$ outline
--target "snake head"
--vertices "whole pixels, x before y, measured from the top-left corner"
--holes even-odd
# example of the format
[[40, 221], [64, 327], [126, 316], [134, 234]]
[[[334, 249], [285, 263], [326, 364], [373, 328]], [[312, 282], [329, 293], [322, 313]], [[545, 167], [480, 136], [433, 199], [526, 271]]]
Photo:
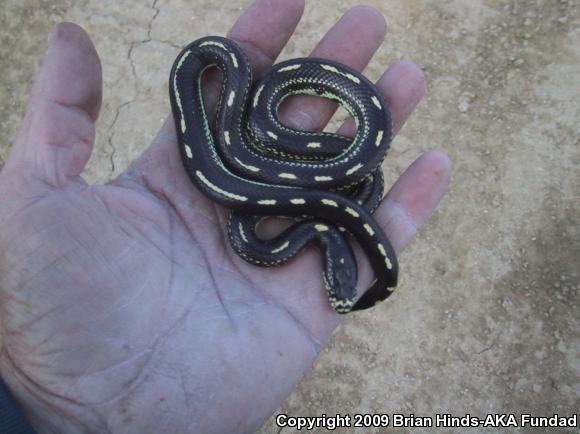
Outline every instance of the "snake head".
[[328, 260], [327, 265], [323, 274], [324, 281], [331, 305], [338, 313], [348, 313], [354, 304], [354, 299], [356, 295], [357, 271], [357, 267], [355, 261], [350, 255], [345, 255], [348, 256], [337, 260]]

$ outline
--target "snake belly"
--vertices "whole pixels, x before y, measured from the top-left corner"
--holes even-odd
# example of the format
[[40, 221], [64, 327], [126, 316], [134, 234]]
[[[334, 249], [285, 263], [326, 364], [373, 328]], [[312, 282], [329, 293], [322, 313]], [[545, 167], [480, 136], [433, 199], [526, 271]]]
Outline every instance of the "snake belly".
[[[219, 37], [205, 37], [187, 45], [176, 58], [170, 74], [169, 93], [183, 166], [190, 179], [203, 194], [231, 210], [228, 226], [230, 241], [235, 251], [248, 262], [264, 266], [280, 265], [295, 256], [308, 245], [314, 243], [321, 247], [325, 258], [323, 278], [331, 305], [339, 314], [369, 308], [388, 297], [397, 283], [398, 262], [390, 242], [372, 215], [382, 196], [382, 180], [380, 165], [389, 147], [391, 138], [391, 116], [387, 104], [371, 82], [356, 71], [332, 61], [312, 58], [294, 59], [274, 65], [253, 87], [250, 65], [243, 51], [230, 39]], [[277, 111], [284, 98], [296, 94], [312, 94], [335, 100], [347, 110], [357, 123], [357, 134], [352, 140], [332, 133], [299, 131], [285, 126], [278, 120]], [[211, 66], [217, 66], [224, 74], [214, 122], [209, 121], [202, 94], [202, 75]], [[347, 235], [353, 235], [371, 264], [376, 279], [356, 302], [357, 265]], [[263, 241], [255, 233], [258, 222], [268, 216], [292, 217], [296, 222], [275, 238]]]

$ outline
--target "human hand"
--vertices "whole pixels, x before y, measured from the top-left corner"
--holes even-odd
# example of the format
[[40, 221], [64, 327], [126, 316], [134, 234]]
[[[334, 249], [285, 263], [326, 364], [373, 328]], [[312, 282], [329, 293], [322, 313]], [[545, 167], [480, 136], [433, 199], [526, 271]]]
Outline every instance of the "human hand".
[[[226, 211], [201, 195], [187, 179], [178, 154], [172, 117], [167, 121], [149, 148], [118, 178], [105, 185], [87, 185], [80, 176], [92, 150], [101, 97], [101, 75], [98, 57], [86, 33], [73, 24], [61, 24], [54, 29], [44, 63], [31, 95], [26, 114], [0, 178], [0, 306], [2, 342], [0, 372], [39, 432], [216, 433], [253, 431], [276, 410], [310, 366], [340, 320], [328, 304], [321, 280], [321, 261], [317, 252], [308, 251], [279, 269], [261, 269], [243, 262], [229, 247], [225, 227]], [[375, 214], [398, 252], [408, 244], [442, 197], [450, 176], [450, 164], [444, 153], [433, 151], [422, 155], [399, 179]], [[294, 30], [304, 7], [301, 1], [278, 0], [274, 3], [258, 0], [240, 18], [229, 34], [248, 54], [257, 76], [272, 63]], [[384, 19], [372, 8], [360, 7], [347, 12], [312, 53], [362, 70], [384, 37]], [[399, 130], [425, 92], [422, 72], [410, 62], [399, 62], [387, 70], [377, 84], [392, 109], [394, 132]], [[304, 129], [323, 128], [335, 108], [326, 101], [297, 96], [282, 114], [287, 123]], [[362, 266], [359, 288], [366, 287], [372, 276], [368, 266]], [[354, 126], [347, 122], [341, 133], [354, 133]]]

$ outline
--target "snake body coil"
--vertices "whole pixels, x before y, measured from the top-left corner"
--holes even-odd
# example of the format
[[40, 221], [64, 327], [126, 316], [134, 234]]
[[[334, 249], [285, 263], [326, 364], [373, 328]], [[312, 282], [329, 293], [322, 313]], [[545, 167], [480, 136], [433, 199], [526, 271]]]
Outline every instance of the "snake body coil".
[[[369, 308], [388, 297], [397, 281], [398, 264], [389, 240], [371, 215], [380, 202], [383, 186], [380, 164], [386, 154], [391, 138], [391, 116], [385, 101], [373, 85], [359, 73], [343, 65], [328, 60], [308, 58], [290, 60], [274, 65], [252, 88], [252, 76], [248, 60], [242, 50], [231, 40], [219, 37], [206, 37], [189, 44], [176, 58], [170, 77], [170, 96], [182, 161], [188, 175], [201, 192], [215, 201], [232, 210], [228, 225], [230, 241], [235, 251], [247, 261], [263, 266], [279, 265], [298, 254], [309, 243], [319, 243], [325, 255], [323, 278], [332, 307], [340, 313]], [[313, 94], [337, 101], [353, 116], [357, 124], [357, 134], [353, 140], [334, 134], [294, 130], [282, 124], [277, 118], [277, 110], [283, 99], [292, 94]], [[224, 75], [214, 126], [210, 125], [202, 97], [202, 74], [209, 66], [217, 66]], [[355, 304], [357, 265], [345, 232], [352, 233], [368, 257], [376, 278], [372, 285]], [[272, 240], [262, 240], [255, 233], [257, 223], [265, 216], [287, 216], [297, 220], [292, 226]]]

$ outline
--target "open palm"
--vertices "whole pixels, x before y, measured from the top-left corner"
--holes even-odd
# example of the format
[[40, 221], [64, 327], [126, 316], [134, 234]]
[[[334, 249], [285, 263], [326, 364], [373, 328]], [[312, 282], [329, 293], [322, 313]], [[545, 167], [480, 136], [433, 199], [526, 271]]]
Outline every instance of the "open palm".
[[[179, 161], [172, 119], [168, 120], [151, 146], [120, 177], [105, 185], [86, 185], [80, 175], [92, 151], [95, 122], [100, 107], [101, 83], [99, 60], [86, 33], [74, 24], [60, 24], [54, 29], [41, 73], [33, 88], [28, 108], [8, 161], [0, 174], [0, 261], [1, 375], [20, 401], [39, 432], [212, 433], [253, 431], [276, 410], [311, 364], [340, 320], [329, 306], [321, 283], [321, 262], [317, 252], [309, 251], [279, 269], [261, 269], [241, 261], [228, 246], [225, 228], [226, 211], [201, 195], [190, 183]], [[409, 242], [445, 192], [451, 168], [445, 154], [433, 150], [420, 157], [397, 182], [376, 214], [398, 252]], [[246, 50], [258, 75], [273, 61], [290, 37], [304, 8], [300, 1], [282, 0], [268, 2], [257, 0], [238, 21], [229, 34]], [[362, 69], [385, 36], [384, 20], [374, 9], [363, 7], [348, 11], [312, 53]], [[420, 70], [411, 62], [400, 62], [392, 66], [377, 83], [392, 108], [396, 132], [422, 97], [425, 88]], [[306, 129], [324, 127], [335, 107], [327, 102], [301, 97], [288, 104], [283, 114], [287, 123]], [[359, 287], [365, 287], [372, 276], [364, 266]], [[351, 134], [354, 128], [348, 121], [341, 132]]]

